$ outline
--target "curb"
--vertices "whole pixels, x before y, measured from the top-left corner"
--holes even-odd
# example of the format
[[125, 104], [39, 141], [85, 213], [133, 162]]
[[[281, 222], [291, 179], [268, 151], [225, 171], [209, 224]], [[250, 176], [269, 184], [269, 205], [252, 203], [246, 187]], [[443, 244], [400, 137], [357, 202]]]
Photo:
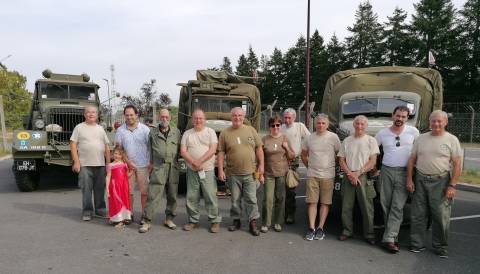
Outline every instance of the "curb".
[[465, 191], [480, 193], [480, 186], [475, 185], [471, 184], [462, 183], [458, 183], [457, 185], [457, 189]]
[[12, 157], [11, 153], [10, 155], [5, 155], [7, 156], [0, 157], [0, 161], [6, 160], [12, 158]]

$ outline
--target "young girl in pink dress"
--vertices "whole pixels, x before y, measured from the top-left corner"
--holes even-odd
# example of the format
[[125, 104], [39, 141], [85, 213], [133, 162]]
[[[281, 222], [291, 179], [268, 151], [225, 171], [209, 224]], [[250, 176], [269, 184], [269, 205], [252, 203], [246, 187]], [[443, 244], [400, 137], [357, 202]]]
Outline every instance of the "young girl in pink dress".
[[132, 209], [131, 209], [129, 188], [127, 158], [125, 151], [120, 146], [115, 146], [113, 153], [113, 162], [108, 165], [107, 168], [106, 185], [108, 200], [109, 222], [116, 225], [117, 228], [122, 228], [126, 224], [130, 224], [131, 222]]

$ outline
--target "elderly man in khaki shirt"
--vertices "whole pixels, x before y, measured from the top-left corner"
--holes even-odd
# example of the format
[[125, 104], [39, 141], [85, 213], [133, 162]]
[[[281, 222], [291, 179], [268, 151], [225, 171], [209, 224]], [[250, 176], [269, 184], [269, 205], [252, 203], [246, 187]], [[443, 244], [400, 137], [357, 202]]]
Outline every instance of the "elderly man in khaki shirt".
[[[432, 218], [432, 246], [436, 254], [442, 258], [448, 258], [448, 254], [447, 249], [452, 201], [456, 193], [456, 187], [461, 171], [461, 148], [457, 137], [447, 132], [445, 128], [448, 122], [448, 117], [446, 113], [440, 110], [436, 110], [431, 113], [430, 118], [430, 125], [431, 131], [420, 135], [415, 141], [413, 147], [407, 168], [407, 189], [413, 196], [411, 210], [411, 244], [410, 251], [416, 253], [423, 251], [425, 248], [425, 237], [427, 226], [427, 218], [430, 214]], [[414, 166], [416, 171], [414, 182], [413, 177]]]

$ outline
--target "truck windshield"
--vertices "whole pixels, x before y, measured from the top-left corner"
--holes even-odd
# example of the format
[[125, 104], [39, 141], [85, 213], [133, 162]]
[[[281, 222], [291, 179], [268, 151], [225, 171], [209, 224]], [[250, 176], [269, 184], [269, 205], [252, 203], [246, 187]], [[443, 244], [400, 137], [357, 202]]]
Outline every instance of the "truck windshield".
[[413, 101], [406, 100], [398, 98], [357, 98], [355, 99], [347, 100], [342, 102], [342, 112], [344, 116], [348, 116], [352, 117], [361, 114], [368, 116], [391, 116], [392, 113], [395, 107], [402, 105], [408, 107], [410, 110], [410, 117], [414, 116], [416, 112], [416, 107], [417, 107]]
[[197, 96], [193, 98], [193, 105], [194, 109], [196, 108], [200, 108], [207, 112], [216, 112], [229, 113], [233, 107], [239, 107], [243, 108], [246, 112], [249, 117], [252, 110], [252, 106], [250, 102], [247, 98], [222, 98], [202, 96]]
[[95, 100], [95, 91], [94, 87], [81, 86], [77, 86], [71, 85], [71, 86], [60, 84], [50, 84], [45, 84], [41, 86], [41, 99], [70, 99], [91, 100]]

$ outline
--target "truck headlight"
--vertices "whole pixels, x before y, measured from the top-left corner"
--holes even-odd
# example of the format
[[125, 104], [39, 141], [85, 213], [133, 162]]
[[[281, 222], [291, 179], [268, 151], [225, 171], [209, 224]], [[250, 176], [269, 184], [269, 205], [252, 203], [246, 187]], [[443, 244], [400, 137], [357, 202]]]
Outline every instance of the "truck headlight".
[[41, 119], [39, 119], [35, 121], [35, 127], [38, 129], [43, 129], [45, 125], [45, 122]]

